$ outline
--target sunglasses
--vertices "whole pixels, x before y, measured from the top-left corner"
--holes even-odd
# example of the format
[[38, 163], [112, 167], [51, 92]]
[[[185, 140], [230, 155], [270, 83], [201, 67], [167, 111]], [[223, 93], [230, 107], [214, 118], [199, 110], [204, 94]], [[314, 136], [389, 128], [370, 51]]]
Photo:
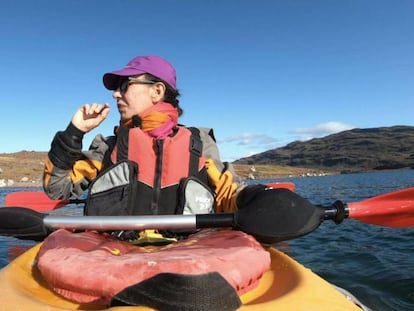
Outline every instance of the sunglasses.
[[158, 82], [147, 80], [141, 80], [138, 78], [128, 77], [126, 78], [121, 80], [117, 89], [119, 89], [121, 93], [126, 93], [128, 89], [129, 85], [134, 84], [146, 84], [151, 85], [156, 83]]

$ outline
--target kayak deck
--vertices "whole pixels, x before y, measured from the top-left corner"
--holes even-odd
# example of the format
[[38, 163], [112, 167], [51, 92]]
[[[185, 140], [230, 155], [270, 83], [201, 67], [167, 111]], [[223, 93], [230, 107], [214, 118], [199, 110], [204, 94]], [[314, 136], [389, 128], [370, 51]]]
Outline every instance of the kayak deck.
[[[239, 310], [269, 311], [282, 310], [327, 310], [331, 311], [350, 310], [362, 311], [359, 307], [345, 297], [330, 284], [285, 254], [275, 249], [269, 249], [271, 256], [271, 268], [264, 275], [256, 288], [240, 297], [243, 305]], [[2, 284], [2, 291], [0, 291], [0, 310], [28, 310], [32, 311], [39, 310], [53, 311], [64, 310], [108, 310], [115, 311], [144, 310], [153, 310], [145, 307], [115, 307], [102, 309], [92, 304], [81, 305], [62, 298], [49, 290], [34, 266], [34, 261], [40, 247], [41, 242], [20, 256], [0, 271], [0, 284]]]

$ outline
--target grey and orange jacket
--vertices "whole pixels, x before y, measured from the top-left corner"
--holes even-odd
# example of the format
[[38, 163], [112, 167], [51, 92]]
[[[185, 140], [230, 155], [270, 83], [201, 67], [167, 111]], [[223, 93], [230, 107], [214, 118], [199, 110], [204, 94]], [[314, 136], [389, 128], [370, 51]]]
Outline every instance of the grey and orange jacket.
[[[70, 123], [66, 129], [57, 133], [53, 139], [45, 166], [43, 182], [44, 190], [51, 199], [67, 199], [72, 196], [79, 196], [86, 190], [102, 171], [110, 167], [118, 161], [117, 156], [119, 145], [118, 135], [108, 136], [97, 135], [92, 142], [88, 151], [82, 151], [82, 142], [84, 133]], [[202, 151], [200, 159], [200, 166], [204, 166], [207, 173], [209, 186], [215, 195], [215, 206], [216, 212], [230, 212], [236, 209], [236, 198], [238, 193], [244, 186], [235, 172], [231, 164], [226, 162], [221, 162], [218, 149], [211, 129], [205, 128], [199, 128], [199, 134], [202, 145]], [[138, 130], [137, 136], [141, 150], [136, 150], [135, 144], [131, 142], [131, 160], [138, 162], [145, 162], [137, 165], [149, 164], [149, 166], [141, 169], [140, 178], [147, 178], [159, 173], [153, 172], [155, 158], [148, 162], [148, 156], [141, 156], [142, 146], [147, 146], [144, 152], [151, 152], [152, 146], [156, 146], [156, 139], [149, 137], [143, 139], [147, 134]], [[179, 148], [171, 149], [169, 154], [173, 155], [168, 158], [172, 165], [175, 161], [177, 166], [182, 165], [178, 160], [188, 158], [188, 148], [182, 148], [182, 154], [178, 154]], [[185, 130], [190, 131], [186, 128], [178, 125], [174, 136], [166, 139], [173, 141], [175, 136], [180, 135]], [[170, 176], [165, 176], [166, 180]], [[149, 143], [152, 139], [153, 143]]]

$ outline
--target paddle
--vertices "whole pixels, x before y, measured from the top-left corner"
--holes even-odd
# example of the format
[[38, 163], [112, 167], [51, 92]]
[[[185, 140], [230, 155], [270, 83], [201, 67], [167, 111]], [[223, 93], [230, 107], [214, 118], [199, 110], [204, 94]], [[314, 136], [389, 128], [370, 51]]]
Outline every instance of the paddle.
[[[409, 227], [414, 226], [414, 187], [408, 188], [380, 195], [357, 202], [352, 202], [344, 205], [341, 201], [334, 202], [332, 210], [326, 209], [325, 215], [326, 219], [332, 219], [339, 224], [343, 218], [352, 218], [365, 223], [390, 227]], [[342, 218], [341, 213], [345, 213]]]
[[[330, 208], [324, 208], [312, 204], [295, 193], [283, 188], [279, 189], [266, 190], [251, 203], [233, 213], [227, 214], [183, 215], [129, 216], [55, 216], [47, 215], [23, 208], [0, 208], [0, 235], [14, 236], [21, 239], [43, 240], [53, 229], [61, 228], [83, 230], [112, 230], [177, 229], [194, 229], [210, 227], [230, 227], [251, 234], [259, 241], [266, 244], [274, 244], [278, 242], [299, 237], [314, 231], [325, 220], [330, 219], [339, 224], [344, 218], [355, 218], [364, 222], [393, 227], [414, 226], [414, 203], [410, 197], [414, 197], [414, 187], [354, 203], [344, 204], [340, 201], [336, 201]], [[367, 212], [372, 214], [374, 221], [368, 216], [364, 216], [365, 206]], [[377, 204], [375, 214], [372, 205]], [[380, 211], [384, 211], [383, 218]]]
[[414, 187], [413, 187], [377, 196], [360, 202], [348, 203], [349, 217], [367, 223], [392, 227], [409, 227], [414, 225]]
[[[11, 207], [16, 206], [23, 207], [34, 210], [40, 212], [44, 212], [49, 211], [63, 207], [69, 204], [81, 204], [85, 203], [85, 200], [79, 199], [53, 200], [48, 197], [44, 192], [38, 191], [23, 191], [19, 192], [14, 192], [7, 195], [4, 200], [5, 207]], [[265, 184], [269, 187], [278, 188], [285, 188], [294, 191], [295, 189], [295, 184], [291, 182], [275, 182]]]

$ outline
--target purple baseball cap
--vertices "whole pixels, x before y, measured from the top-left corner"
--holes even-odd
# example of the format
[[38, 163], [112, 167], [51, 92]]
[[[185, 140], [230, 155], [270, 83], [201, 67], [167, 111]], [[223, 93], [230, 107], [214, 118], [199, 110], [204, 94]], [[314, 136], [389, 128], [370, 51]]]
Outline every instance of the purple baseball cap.
[[119, 85], [119, 81], [122, 77], [129, 76], [134, 76], [147, 73], [152, 75], [162, 80], [168, 84], [174, 89], [176, 90], [176, 72], [173, 66], [169, 62], [162, 58], [153, 54], [148, 56], [140, 56], [136, 57], [129, 62], [123, 69], [103, 74], [103, 83], [106, 88], [110, 90], [116, 90]]

